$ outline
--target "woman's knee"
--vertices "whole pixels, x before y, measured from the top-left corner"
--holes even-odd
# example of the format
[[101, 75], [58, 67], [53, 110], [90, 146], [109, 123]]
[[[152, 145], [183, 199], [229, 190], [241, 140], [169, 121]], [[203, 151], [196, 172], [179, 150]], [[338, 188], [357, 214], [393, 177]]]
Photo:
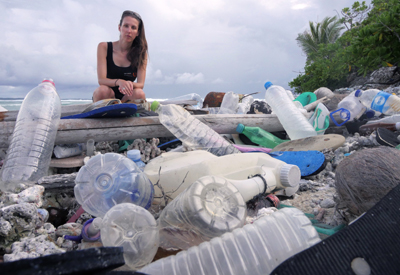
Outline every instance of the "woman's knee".
[[115, 95], [113, 91], [110, 87], [104, 85], [100, 85], [94, 92], [93, 95], [93, 101], [95, 102], [103, 99], [114, 98], [115, 98]]

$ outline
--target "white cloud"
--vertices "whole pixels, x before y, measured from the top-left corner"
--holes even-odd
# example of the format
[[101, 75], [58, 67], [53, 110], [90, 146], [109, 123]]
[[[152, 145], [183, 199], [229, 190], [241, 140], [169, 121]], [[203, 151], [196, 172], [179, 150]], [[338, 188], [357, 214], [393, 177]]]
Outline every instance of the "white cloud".
[[[285, 0], [281, 1], [269, 0], [211, 0], [195, 1], [173, 0], [165, 1], [153, 0], [145, 1], [133, 0], [128, 3], [124, 0], [99, 0], [95, 2], [72, 0], [53, 1], [50, 6], [46, 0], [27, 1], [19, 0], [1, 0], [0, 5], [0, 85], [25, 86], [33, 87], [45, 77], [52, 77], [60, 85], [75, 87], [80, 86], [97, 85], [96, 60], [97, 43], [104, 41], [117, 41], [119, 36], [117, 27], [123, 10], [132, 9], [143, 17], [149, 48], [150, 61], [147, 70], [145, 89], [155, 96], [175, 97], [184, 93], [195, 92], [204, 97], [206, 92], [213, 90], [224, 92], [231, 90], [253, 92], [263, 89], [263, 83], [268, 79], [273, 79], [275, 83], [285, 87], [304, 68], [305, 58], [297, 44], [295, 38], [308, 27], [308, 22], [321, 20], [326, 16], [333, 16], [343, 8], [353, 5], [353, 0], [322, 1], [314, 0]], [[91, 90], [79, 93], [87, 98], [91, 98]], [[190, 92], [184, 84], [190, 84]], [[158, 85], [163, 85], [163, 89], [159, 89]]]

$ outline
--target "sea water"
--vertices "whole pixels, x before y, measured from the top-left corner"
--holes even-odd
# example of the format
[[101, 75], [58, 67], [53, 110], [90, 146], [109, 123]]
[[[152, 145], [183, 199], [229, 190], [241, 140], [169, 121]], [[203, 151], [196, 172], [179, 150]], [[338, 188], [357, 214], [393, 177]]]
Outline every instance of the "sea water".
[[[23, 101], [23, 98], [0, 98], [0, 106], [10, 111], [19, 110], [21, 105]], [[92, 103], [92, 99], [61, 99], [61, 103], [63, 106], [66, 105], [70, 105], [87, 104]], [[147, 101], [151, 102], [156, 100], [158, 101], [162, 101], [167, 99], [155, 99], [147, 98]]]

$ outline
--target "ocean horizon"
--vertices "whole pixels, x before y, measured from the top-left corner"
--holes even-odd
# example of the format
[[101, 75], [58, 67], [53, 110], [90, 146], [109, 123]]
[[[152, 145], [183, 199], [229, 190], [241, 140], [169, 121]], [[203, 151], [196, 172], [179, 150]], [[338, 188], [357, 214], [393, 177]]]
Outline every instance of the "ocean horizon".
[[[0, 98], [0, 106], [4, 108], [9, 111], [12, 111], [19, 110], [24, 99], [25, 98]], [[61, 99], [61, 103], [63, 106], [66, 105], [75, 105], [92, 103], [92, 99]], [[162, 101], [167, 99], [155, 99], [147, 98], [148, 101]]]

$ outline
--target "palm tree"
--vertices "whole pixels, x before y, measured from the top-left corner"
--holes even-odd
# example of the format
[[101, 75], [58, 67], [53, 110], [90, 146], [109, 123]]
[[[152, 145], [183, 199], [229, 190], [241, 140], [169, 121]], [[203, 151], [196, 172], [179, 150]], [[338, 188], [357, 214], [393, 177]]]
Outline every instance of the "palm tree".
[[318, 52], [318, 44], [323, 44], [334, 43], [340, 36], [340, 32], [344, 28], [339, 21], [335, 15], [334, 17], [325, 17], [321, 22], [314, 25], [314, 22], [309, 21], [310, 30], [307, 30], [300, 34], [299, 33], [296, 39], [298, 44], [302, 49], [309, 59], [311, 53]]

